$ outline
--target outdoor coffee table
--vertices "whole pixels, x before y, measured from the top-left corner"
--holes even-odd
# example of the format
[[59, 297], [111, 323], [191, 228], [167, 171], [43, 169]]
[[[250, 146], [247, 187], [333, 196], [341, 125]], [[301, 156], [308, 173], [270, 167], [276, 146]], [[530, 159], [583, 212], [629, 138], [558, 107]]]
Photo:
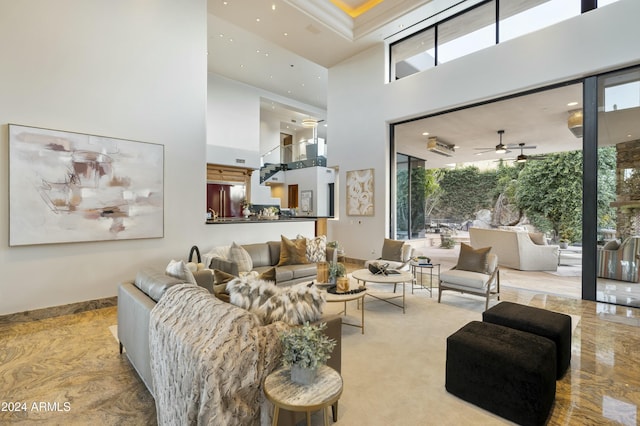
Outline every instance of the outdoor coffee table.
[[318, 287], [323, 288], [326, 292], [326, 301], [329, 303], [337, 303], [341, 302], [344, 303], [344, 308], [339, 314], [347, 315], [347, 302], [350, 301], [357, 300], [359, 309], [361, 310], [361, 321], [360, 325], [348, 323], [343, 321], [341, 324], [361, 328], [361, 333], [364, 334], [365, 315], [364, 312], [364, 296], [369, 292], [365, 289], [357, 293], [332, 293], [327, 290], [332, 284], [318, 284]]
[[[405, 314], [405, 284], [408, 282], [413, 282], [413, 273], [406, 271], [397, 271], [397, 274], [391, 273], [387, 275], [375, 274], [371, 273], [368, 269], [361, 269], [353, 272], [351, 276], [359, 282], [363, 282], [366, 286], [366, 282], [386, 284], [402, 284], [402, 295], [399, 295], [386, 298], [382, 298], [369, 293], [369, 296], [401, 308]], [[392, 299], [401, 298], [402, 298], [402, 305], [393, 302]]]

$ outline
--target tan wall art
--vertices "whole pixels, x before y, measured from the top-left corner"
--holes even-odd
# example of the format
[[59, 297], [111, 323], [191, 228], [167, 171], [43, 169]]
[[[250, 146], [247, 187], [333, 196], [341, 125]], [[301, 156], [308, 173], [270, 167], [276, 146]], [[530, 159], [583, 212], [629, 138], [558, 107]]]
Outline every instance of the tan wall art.
[[374, 216], [374, 169], [364, 169], [362, 170], [346, 171], [347, 180], [346, 184], [347, 190], [347, 214], [353, 216]]
[[10, 246], [75, 242], [151, 238], [162, 238], [164, 233], [163, 189], [164, 163], [164, 149], [162, 145], [63, 131], [45, 129], [9, 124], [9, 190]]

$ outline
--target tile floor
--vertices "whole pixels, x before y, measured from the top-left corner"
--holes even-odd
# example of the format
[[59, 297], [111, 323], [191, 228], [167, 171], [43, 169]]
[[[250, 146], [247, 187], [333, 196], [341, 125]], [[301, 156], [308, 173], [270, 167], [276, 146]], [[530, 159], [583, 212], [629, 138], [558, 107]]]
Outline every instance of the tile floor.
[[[117, 322], [116, 307], [107, 307], [86, 312], [27, 322], [0, 324], [0, 424], [155, 424], [154, 401], [124, 355], [119, 355], [117, 343], [108, 328]], [[407, 294], [407, 314], [392, 306], [371, 300], [366, 302], [366, 334], [350, 327], [343, 327], [343, 374], [345, 385], [338, 424], [350, 425], [427, 424], [509, 424], [502, 419], [447, 394], [444, 388], [445, 337], [469, 320], [480, 318], [483, 302], [477, 297], [445, 293], [441, 304], [437, 304], [437, 292], [430, 298], [427, 292], [416, 291], [415, 295]], [[549, 421], [549, 425], [598, 424], [637, 425], [640, 400], [640, 365], [638, 353], [640, 346], [640, 310], [580, 300], [565, 294], [574, 284], [562, 284], [563, 277], [533, 275], [527, 279], [516, 271], [504, 271], [503, 299], [563, 312], [579, 318], [573, 334], [571, 369], [557, 384], [557, 397]], [[351, 271], [359, 266], [349, 265]]]

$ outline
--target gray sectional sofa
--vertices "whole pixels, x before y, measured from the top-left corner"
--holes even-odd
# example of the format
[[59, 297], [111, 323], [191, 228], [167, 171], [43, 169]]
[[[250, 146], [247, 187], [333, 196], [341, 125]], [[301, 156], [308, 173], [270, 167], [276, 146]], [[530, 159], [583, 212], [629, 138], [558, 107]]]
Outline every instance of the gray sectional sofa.
[[[124, 282], [119, 286], [118, 295], [118, 335], [121, 353], [125, 350], [126, 355], [148, 389], [155, 398], [149, 346], [150, 338], [149, 328], [151, 311], [162, 297], [167, 289], [173, 286], [184, 283], [184, 281], [167, 275], [162, 270], [143, 270], [137, 273], [135, 280]], [[326, 334], [337, 342], [327, 365], [341, 372], [341, 326], [342, 322], [340, 316], [329, 316], [320, 320], [327, 323]], [[204, 270], [194, 273], [198, 285], [213, 293], [213, 276], [211, 271]], [[283, 417], [279, 424], [293, 424], [293, 412]], [[194, 325], [194, 330], [203, 325]], [[334, 417], [337, 413], [337, 404]], [[211, 293], [212, 298], [216, 297]]]
[[[317, 268], [316, 263], [309, 263], [277, 266], [280, 259], [281, 241], [269, 241], [264, 243], [245, 244], [241, 246], [249, 253], [253, 263], [253, 270], [261, 274], [272, 268], [275, 268], [275, 281], [278, 286], [287, 286], [306, 281], [315, 280], [317, 273]], [[230, 260], [219, 257], [213, 257], [209, 266], [212, 269], [217, 269], [232, 275], [238, 276], [239, 272], [237, 263]], [[327, 262], [337, 262], [337, 249], [326, 247], [326, 256]]]

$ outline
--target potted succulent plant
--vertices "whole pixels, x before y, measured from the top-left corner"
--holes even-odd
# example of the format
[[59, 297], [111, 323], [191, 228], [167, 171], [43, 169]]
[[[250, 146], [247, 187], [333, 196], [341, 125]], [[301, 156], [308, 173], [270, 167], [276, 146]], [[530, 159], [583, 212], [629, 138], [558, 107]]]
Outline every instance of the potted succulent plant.
[[346, 268], [344, 264], [340, 262], [329, 262], [329, 282], [332, 284], [336, 284], [337, 278], [346, 276]]
[[283, 361], [286, 366], [291, 366], [291, 381], [302, 384], [308, 384], [312, 383], [316, 376], [317, 368], [328, 360], [336, 344], [336, 341], [327, 337], [323, 331], [326, 327], [326, 323], [321, 323], [317, 325], [311, 325], [308, 321], [303, 326], [293, 327], [289, 330], [281, 333], [280, 337], [283, 347]]

